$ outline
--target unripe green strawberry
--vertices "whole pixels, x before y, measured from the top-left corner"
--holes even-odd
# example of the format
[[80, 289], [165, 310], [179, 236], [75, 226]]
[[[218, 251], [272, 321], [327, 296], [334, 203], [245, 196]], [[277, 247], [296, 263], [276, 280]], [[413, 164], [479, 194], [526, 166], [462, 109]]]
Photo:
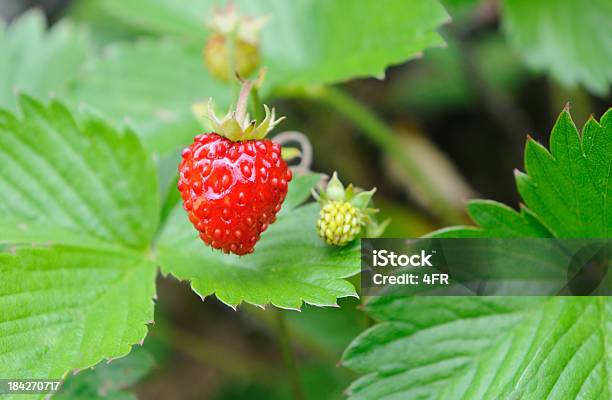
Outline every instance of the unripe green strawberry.
[[343, 246], [355, 239], [361, 230], [361, 218], [357, 209], [348, 202], [344, 201], [333, 201], [326, 204], [321, 208], [317, 222], [317, 232], [329, 245]]
[[379, 225], [373, 215], [379, 211], [371, 207], [371, 200], [375, 190], [365, 191], [350, 185], [345, 189], [335, 172], [325, 189], [319, 192], [313, 192], [314, 196], [322, 206], [317, 223], [317, 234], [330, 245], [344, 246], [358, 237], [364, 226], [369, 237], [376, 237], [382, 233], [389, 221], [386, 221]]
[[240, 15], [231, 2], [225, 9], [216, 11], [210, 23], [211, 34], [202, 51], [205, 66], [216, 79], [226, 82], [230, 80], [236, 72], [239, 76], [247, 78], [259, 67], [260, 59], [259, 33], [268, 18], [252, 18]]
[[[226, 82], [230, 80], [233, 76], [233, 72], [231, 71], [227, 40], [222, 34], [216, 34], [209, 37], [206, 45], [203, 50], [204, 63], [212, 76], [221, 81]], [[258, 68], [260, 61], [259, 46], [240, 39], [235, 40], [234, 66], [235, 70], [241, 77], [248, 77]]]

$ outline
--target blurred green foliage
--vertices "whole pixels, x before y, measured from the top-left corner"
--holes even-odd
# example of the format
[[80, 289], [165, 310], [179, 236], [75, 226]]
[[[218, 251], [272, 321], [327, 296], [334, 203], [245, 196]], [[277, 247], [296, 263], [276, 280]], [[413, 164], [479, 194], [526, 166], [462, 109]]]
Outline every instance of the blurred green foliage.
[[[463, 58], [469, 57], [457, 43], [457, 39], [449, 35], [446, 40], [448, 48], [427, 50], [423, 59], [416, 60], [404, 74], [397, 79], [390, 92], [388, 107], [398, 110], [407, 109], [422, 113], [433, 114], [453, 110], [466, 110], [474, 106], [478, 99]], [[498, 34], [493, 33], [478, 37], [470, 46], [474, 47], [472, 64], [491, 90], [507, 93], [514, 93], [529, 77], [517, 54], [509, 48], [507, 42]]]
[[132, 350], [128, 356], [106, 363], [100, 364], [93, 369], [82, 371], [75, 375], [68, 377], [63, 384], [61, 392], [52, 398], [62, 400], [96, 400], [100, 399], [135, 400], [137, 397], [127, 389], [138, 383], [150, 374], [155, 362], [151, 354], [146, 350], [140, 347]]

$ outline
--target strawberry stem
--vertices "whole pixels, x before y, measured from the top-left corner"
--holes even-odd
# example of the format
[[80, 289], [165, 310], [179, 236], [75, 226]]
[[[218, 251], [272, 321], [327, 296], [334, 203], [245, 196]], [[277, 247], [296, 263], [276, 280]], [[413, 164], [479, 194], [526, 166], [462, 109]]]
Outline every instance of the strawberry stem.
[[251, 92], [251, 98], [252, 114], [254, 119], [258, 121], [261, 121], [263, 116], [262, 113], [262, 109], [263, 109], [261, 101], [259, 95], [259, 93], [257, 85], [254, 85], [254, 86]]
[[251, 90], [254, 82], [251, 80], [245, 80], [240, 91], [239, 97], [237, 102], [236, 111], [236, 119], [239, 121], [243, 121], [246, 115], [249, 96]]
[[291, 346], [291, 340], [283, 312], [284, 311], [280, 309], [275, 310], [276, 317], [278, 341], [284, 365], [293, 396], [293, 400], [305, 400], [303, 389], [300, 380], [298, 372], [296, 359]]

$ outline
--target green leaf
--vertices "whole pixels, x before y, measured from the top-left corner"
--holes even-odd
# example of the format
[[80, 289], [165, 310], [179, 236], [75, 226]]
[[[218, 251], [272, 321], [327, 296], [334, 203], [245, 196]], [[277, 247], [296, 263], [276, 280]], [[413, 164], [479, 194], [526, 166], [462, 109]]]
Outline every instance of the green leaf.
[[89, 118], [79, 127], [65, 106], [55, 101], [47, 107], [26, 96], [20, 96], [22, 118], [0, 111], [0, 225], [5, 233], [0, 241], [80, 244], [94, 241], [140, 249], [147, 248], [156, 231], [159, 208], [154, 164], [132, 132], [119, 134], [99, 119]]
[[522, 207], [520, 213], [505, 205], [494, 201], [486, 200], [472, 200], [467, 205], [467, 209], [468, 213], [474, 222], [478, 224], [480, 228], [468, 227], [451, 227], [434, 232], [428, 236], [437, 237], [446, 237], [450, 238], [471, 237], [551, 237], [552, 235], [529, 209]]
[[474, 362], [479, 355], [494, 343], [501, 334], [522, 320], [521, 311], [538, 303], [538, 298], [501, 298], [454, 297], [452, 301], [442, 297], [379, 297], [368, 303], [366, 309], [379, 323], [358, 336], [345, 351], [342, 362], [345, 366], [365, 374], [351, 385], [348, 391], [350, 399], [378, 399], [407, 398], [430, 399], [437, 398], [439, 391], [451, 382], [452, 378]]
[[[279, 214], [277, 221], [264, 233], [253, 254], [241, 257], [223, 254], [204, 245], [199, 238], [197, 232], [190, 223], [182, 207], [177, 207], [171, 215], [158, 243], [157, 248], [163, 272], [171, 274], [180, 279], [189, 280], [193, 289], [203, 298], [213, 294], [223, 302], [233, 307], [243, 302], [264, 306], [270, 303], [280, 308], [299, 309], [303, 301], [313, 305], [334, 306], [338, 297], [356, 296], [354, 287], [344, 279], [358, 273], [360, 269], [360, 254], [357, 242], [342, 249], [328, 246], [316, 234], [315, 224], [319, 211], [319, 206], [313, 203], [298, 207], [300, 201], [292, 201], [284, 205], [288, 210]], [[312, 179], [305, 177], [291, 182], [294, 199], [305, 199], [302, 194], [310, 192]]]
[[138, 42], [115, 44], [105, 48], [103, 55], [89, 64], [72, 92], [74, 99], [100, 110], [110, 120], [125, 121], [137, 131], [148, 150], [165, 155], [189, 143], [201, 130], [192, 113], [191, 106], [194, 102], [214, 97], [215, 101], [223, 107], [229, 106], [231, 90], [213, 80], [205, 70], [199, 49], [170, 39], [158, 40], [144, 39]]
[[500, 297], [490, 298], [458, 297], [449, 302], [447, 298], [417, 297], [413, 298], [377, 298], [367, 309], [383, 321], [357, 338], [344, 354], [344, 364], [366, 374], [349, 388], [350, 399], [385, 399], [389, 398], [508, 399], [609, 399], [612, 388], [609, 378], [612, 358], [607, 349], [612, 340], [612, 302], [609, 298], [594, 297], [578, 298], [564, 297], [548, 298]]
[[76, 375], [68, 377], [62, 386], [62, 391], [53, 397], [54, 400], [77, 400], [85, 398], [89, 400], [106, 399], [136, 399], [135, 395], [125, 390], [134, 385], [150, 373], [155, 363], [152, 355], [142, 348], [136, 348], [126, 357], [107, 363], [100, 364], [91, 370], [83, 371]]
[[517, 173], [516, 177], [518, 189], [527, 206], [536, 213], [541, 221], [558, 237], [610, 237], [612, 226], [612, 111], [608, 111], [601, 119], [601, 125], [591, 117], [584, 126], [581, 138], [568, 112], [564, 111], [558, 119], [552, 131], [550, 142], [550, 152], [533, 140], [528, 141], [525, 153], [525, 165], [527, 174]]
[[[270, 15], [270, 20], [262, 32], [262, 46], [263, 64], [269, 68], [268, 78], [277, 83], [294, 85], [338, 82], [358, 77], [373, 76], [382, 77], [387, 66], [397, 64], [417, 56], [427, 47], [443, 45], [443, 40], [435, 30], [449, 19], [444, 9], [437, 1], [425, 0], [387, 0], [365, 4], [359, 0], [330, 1], [296, 0], [289, 3], [277, 0], [263, 0], [256, 2], [243, 0], [235, 3], [245, 15]], [[171, 35], [190, 40], [202, 47], [206, 34], [205, 23], [215, 8], [224, 5], [226, 1], [214, 0], [201, 1], [143, 0], [106, 0], [101, 4], [112, 15], [133, 26], [163, 35]]]
[[294, 176], [292, 183], [289, 186], [287, 195], [282, 205], [281, 213], [287, 212], [292, 210], [306, 201], [311, 195], [311, 190], [321, 179], [321, 174], [312, 173], [306, 175], [298, 176]]
[[153, 313], [154, 280], [156, 272], [155, 265], [138, 255], [124, 251], [62, 246], [58, 245], [50, 248], [21, 248], [14, 254], [0, 252], [0, 307], [3, 311], [0, 317], [0, 376], [16, 378], [63, 378], [69, 370], [89, 368], [103, 359], [121, 357], [129, 352], [132, 344], [140, 342], [147, 333], [146, 324], [152, 321]]
[[609, 399], [612, 394], [612, 355], [608, 350], [612, 340], [612, 299], [605, 297], [559, 297], [551, 299], [543, 305], [525, 313], [523, 321], [499, 337], [495, 344], [480, 355], [475, 363], [441, 392], [441, 398], [516, 399], [534, 400], [546, 398], [559, 399]]
[[[379, 297], [367, 304], [366, 311], [380, 322], [355, 339], [346, 351], [343, 360], [345, 365], [365, 374], [350, 386], [350, 399], [383, 399], [408, 398], [431, 399], [517, 399], [538, 400], [546, 398], [563, 399], [610, 399], [612, 394], [612, 355], [608, 349], [612, 343], [612, 299], [600, 297], [453, 297]], [[553, 129], [550, 152], [532, 140], [528, 141], [525, 156], [527, 174], [517, 174], [517, 186], [527, 205], [519, 213], [504, 205], [486, 200], [474, 201], [468, 205], [468, 212], [479, 227], [454, 227], [431, 233], [435, 237], [550, 237], [569, 238], [580, 237], [609, 238], [612, 231], [610, 212], [610, 169], [612, 165], [612, 137], [609, 111], [601, 118], [601, 125], [592, 119], [587, 122], [580, 137], [568, 113], [564, 110]]]
[[60, 94], [65, 92], [67, 84], [76, 76], [85, 60], [90, 53], [90, 44], [86, 32], [66, 21], [61, 21], [47, 32], [45, 18], [39, 11], [30, 11], [13, 22], [8, 28], [4, 27], [0, 20], [0, 77], [0, 108], [16, 109], [16, 91], [21, 91], [42, 97], [51, 94]]
[[510, 41], [522, 54], [527, 63], [536, 70], [549, 71], [552, 76], [567, 86], [583, 85], [592, 92], [603, 96], [607, 94], [612, 80], [612, 71], [609, 67], [609, 61], [612, 57], [612, 43], [609, 38], [612, 33], [609, 22], [612, 15], [612, 4], [607, 0], [593, 0], [586, 3], [580, 0], [550, 0], [534, 2], [527, 0], [504, 0], [503, 5], [503, 27]]
[[262, 39], [263, 64], [269, 68], [269, 77], [274, 84], [293, 85], [328, 84], [366, 76], [384, 77], [386, 68], [421, 55], [425, 48], [444, 45], [444, 41], [436, 31], [438, 27], [450, 19], [438, 1], [408, 0], [392, 0], [371, 2], [366, 5], [361, 0], [329, 1], [300, 0], [289, 3], [276, 0], [269, 0], [255, 3], [244, 1], [242, 5], [248, 14], [271, 14], [271, 20], [263, 32]]
[[[353, 297], [338, 299], [338, 307], [332, 308], [324, 308], [308, 305], [304, 305], [299, 313], [285, 313], [288, 332], [291, 338], [308, 352], [316, 355], [322, 360], [335, 365], [349, 342], [360, 332], [362, 328], [367, 326], [368, 321], [360, 310], [361, 300]], [[277, 322], [274, 313], [249, 305], [241, 306], [242, 311], [264, 322], [272, 329]], [[338, 370], [343, 375], [346, 371]]]
[[0, 241], [15, 253], [0, 253], [0, 363], [0, 376], [20, 378], [63, 378], [69, 371], [90, 367], [103, 359], [119, 357], [128, 353], [132, 345], [142, 341], [153, 318], [156, 266], [148, 257], [149, 247], [157, 229], [159, 206], [155, 166], [133, 133], [115, 131], [99, 119], [87, 117], [78, 125], [67, 109], [57, 101], [45, 106], [26, 96], [20, 96], [21, 117], [0, 110]]

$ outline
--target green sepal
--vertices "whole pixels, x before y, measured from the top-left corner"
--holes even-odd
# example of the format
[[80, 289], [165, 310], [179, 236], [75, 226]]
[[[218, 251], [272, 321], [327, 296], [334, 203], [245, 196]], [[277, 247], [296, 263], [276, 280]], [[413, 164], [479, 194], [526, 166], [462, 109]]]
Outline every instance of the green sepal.
[[325, 191], [327, 200], [332, 201], [345, 201], [345, 190], [344, 186], [339, 179], [336, 172], [334, 172], [327, 186]]
[[198, 101], [191, 104], [191, 110], [192, 114], [204, 132], [209, 132], [213, 130], [210, 118], [207, 117], [207, 109], [208, 105], [206, 101]]
[[325, 202], [325, 200], [326, 196], [325, 196], [324, 192], [319, 192], [313, 188], [311, 190], [311, 194], [314, 199], [318, 202], [321, 203]]
[[381, 223], [378, 223], [374, 217], [369, 217], [370, 221], [366, 225], [366, 236], [369, 238], [377, 238], [381, 236], [384, 232], [388, 225], [389, 225], [392, 219], [388, 218]]
[[351, 201], [354, 196], [359, 190], [354, 187], [352, 183], [350, 184], [349, 184], [345, 190], [345, 200], [347, 201]]
[[350, 200], [350, 203], [354, 206], [359, 209], [365, 209], [371, 201], [373, 196], [376, 191], [376, 187], [368, 191], [362, 191], [353, 196]]
[[256, 81], [248, 80], [243, 82], [242, 86], [235, 110], [231, 109], [221, 120], [215, 115], [212, 98], [208, 100], [207, 111], [207, 116], [211, 123], [215, 133], [232, 141], [262, 140], [276, 125], [282, 121], [285, 117], [276, 118], [275, 109], [270, 109], [267, 105], [263, 105], [265, 113], [265, 116], [262, 122], [258, 124], [256, 120], [250, 118], [246, 110], [249, 94]]

